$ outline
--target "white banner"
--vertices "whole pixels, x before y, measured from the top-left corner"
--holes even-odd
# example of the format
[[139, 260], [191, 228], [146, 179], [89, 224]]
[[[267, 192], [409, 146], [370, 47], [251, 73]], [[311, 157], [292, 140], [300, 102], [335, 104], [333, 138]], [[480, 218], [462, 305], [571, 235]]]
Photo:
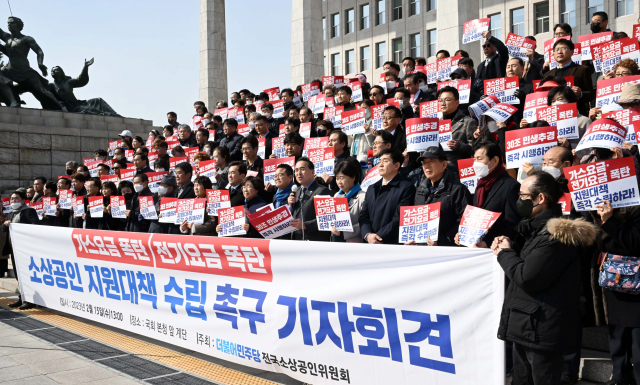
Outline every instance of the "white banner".
[[[32, 225], [12, 224], [11, 234], [23, 300], [86, 319], [259, 370], [283, 373], [300, 381], [320, 385], [336, 384], [375, 385], [428, 383], [436, 385], [459, 384], [504, 384], [504, 344], [496, 336], [504, 295], [504, 274], [490, 250], [447, 247], [432, 247], [428, 254], [421, 248], [401, 246], [287, 241], [118, 232], [37, 226], [37, 235]], [[146, 327], [148, 319], [171, 331], [165, 335]]]

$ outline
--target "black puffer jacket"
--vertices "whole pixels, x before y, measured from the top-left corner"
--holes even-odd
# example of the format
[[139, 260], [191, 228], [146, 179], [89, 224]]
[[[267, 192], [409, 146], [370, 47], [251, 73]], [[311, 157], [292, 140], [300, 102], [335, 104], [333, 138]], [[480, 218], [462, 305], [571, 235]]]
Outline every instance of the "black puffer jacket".
[[505, 298], [498, 333], [498, 339], [512, 341], [531, 348], [567, 352], [580, 348], [580, 295], [581, 291], [580, 276], [579, 247], [591, 244], [595, 236], [595, 227], [584, 220], [572, 220], [561, 218], [561, 210], [558, 204], [533, 218], [523, 219], [516, 227], [517, 237], [511, 242], [512, 248], [501, 250], [498, 255], [498, 261], [510, 281]]

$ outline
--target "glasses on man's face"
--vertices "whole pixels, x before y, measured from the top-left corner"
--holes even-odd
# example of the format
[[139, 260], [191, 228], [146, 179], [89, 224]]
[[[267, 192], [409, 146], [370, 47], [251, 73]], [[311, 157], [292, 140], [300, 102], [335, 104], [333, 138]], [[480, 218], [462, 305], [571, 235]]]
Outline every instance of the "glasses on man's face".
[[286, 176], [286, 173], [277, 173], [275, 174], [274, 175], [274, 179], [278, 179], [283, 178]]
[[306, 172], [308, 169], [304, 167], [300, 167], [302, 168], [297, 168], [294, 170], [297, 174], [298, 172], [302, 173]]
[[377, 92], [373, 92], [369, 94], [374, 97], [382, 95], [381, 94]]
[[627, 71], [622, 71], [624, 72], [617, 72], [616, 71], [615, 76], [618, 77], [632, 76], [632, 73]]
[[375, 146], [379, 146], [384, 144], [383, 142], [379, 141], [374, 141], [373, 144]]
[[454, 100], [451, 98], [446, 98], [444, 99], [440, 99], [437, 101], [441, 104], [452, 102]]
[[568, 51], [569, 49], [569, 47], [556, 47], [554, 50], [554, 52], [561, 52]]
[[524, 193], [520, 192], [519, 195], [520, 198], [527, 197], [531, 197], [531, 194], [529, 193]]
[[489, 48], [492, 46], [489, 44], [484, 44], [486, 45], [482, 45], [482, 48]]
[[383, 121], [389, 121], [393, 119], [396, 119], [396, 117], [392, 117], [384, 116], [382, 118]]
[[122, 168], [120, 167], [113, 167], [113, 169], [114, 171], [119, 170]]

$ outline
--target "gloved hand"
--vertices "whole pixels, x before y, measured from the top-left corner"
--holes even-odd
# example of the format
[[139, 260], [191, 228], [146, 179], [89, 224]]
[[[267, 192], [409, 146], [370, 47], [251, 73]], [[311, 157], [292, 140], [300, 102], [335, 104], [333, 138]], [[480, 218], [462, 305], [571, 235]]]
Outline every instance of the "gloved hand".
[[515, 90], [514, 94], [515, 98], [516, 96], [522, 103], [526, 97], [526, 93], [522, 90], [518, 88], [518, 89]]

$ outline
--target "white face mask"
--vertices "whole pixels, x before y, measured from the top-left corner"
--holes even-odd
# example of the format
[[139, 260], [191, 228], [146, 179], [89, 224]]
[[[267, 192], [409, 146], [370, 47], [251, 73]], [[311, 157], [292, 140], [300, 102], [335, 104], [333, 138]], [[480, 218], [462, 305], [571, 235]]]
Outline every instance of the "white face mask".
[[210, 123], [210, 120], [208, 119], [203, 119], [202, 122], [204, 126], [205, 126]]
[[168, 189], [169, 188], [160, 186], [159, 188], [158, 186], [158, 193], [161, 195], [166, 195], [168, 191]]
[[562, 173], [561, 169], [555, 167], [549, 166], [543, 166], [541, 170], [551, 175], [556, 179], [560, 177]]
[[255, 122], [249, 122], [248, 124], [250, 129], [252, 130], [255, 129]]
[[142, 191], [144, 188], [145, 187], [141, 184], [135, 184], [134, 186], [134, 190], [138, 193]]
[[565, 101], [556, 101], [551, 104], [553, 105], [563, 105], [568, 103]]
[[11, 203], [11, 207], [14, 211], [15, 210], [19, 209], [22, 205], [22, 203]]
[[252, 101], [248, 100], [246, 101], [246, 105], [251, 105], [254, 103]]
[[391, 89], [395, 88], [396, 84], [396, 82], [392, 81], [387, 81], [386, 84], [387, 91], [391, 90]]
[[406, 75], [409, 71], [410, 72], [414, 70], [409, 67], [404, 67], [403, 70], [404, 68], [404, 72]]
[[268, 119], [270, 119], [272, 115], [271, 113], [263, 113], [264, 116]]
[[114, 157], [118, 160], [124, 159], [124, 155], [120, 154], [118, 155], [117, 155]]
[[475, 162], [474, 161], [473, 166], [475, 173], [478, 178], [482, 178], [485, 177], [490, 173], [488, 165], [480, 162]]
[[205, 148], [205, 152], [209, 155], [211, 155], [211, 149], [209, 148]]
[[427, 92], [428, 86], [428, 85], [424, 83], [420, 83], [419, 87], [420, 91], [425, 92]]
[[404, 105], [404, 101], [402, 100], [397, 100], [398, 104], [398, 106], [401, 110], [402, 109]]
[[493, 133], [497, 131], [498, 129], [496, 121], [489, 121], [487, 124], [487, 126], [490, 132]]

